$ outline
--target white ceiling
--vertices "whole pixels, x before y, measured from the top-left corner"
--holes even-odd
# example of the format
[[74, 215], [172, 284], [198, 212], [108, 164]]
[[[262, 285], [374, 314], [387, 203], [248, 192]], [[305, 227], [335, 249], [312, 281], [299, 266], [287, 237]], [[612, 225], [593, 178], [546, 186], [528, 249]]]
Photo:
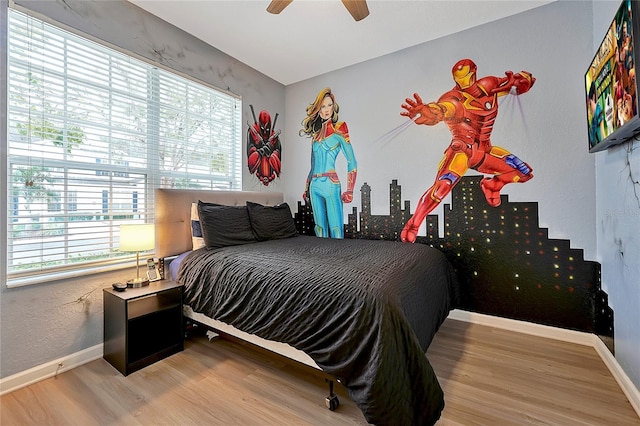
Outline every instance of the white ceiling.
[[287, 85], [479, 25], [543, 5], [554, 0], [367, 0], [370, 16], [356, 23], [339, 0], [295, 0], [278, 16], [265, 11], [271, 0], [128, 0], [136, 5], [174, 25], [281, 83]]

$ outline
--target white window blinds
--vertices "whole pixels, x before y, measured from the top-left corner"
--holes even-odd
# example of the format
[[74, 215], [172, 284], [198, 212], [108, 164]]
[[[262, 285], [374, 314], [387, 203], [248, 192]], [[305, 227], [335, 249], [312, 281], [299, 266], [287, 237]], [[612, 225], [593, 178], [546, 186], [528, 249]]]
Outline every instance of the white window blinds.
[[10, 9], [8, 40], [8, 165], [8, 258], [6, 264], [10, 283], [63, 271], [82, 270], [122, 260], [125, 253], [118, 252], [119, 224], [153, 222], [153, 194], [156, 187], [241, 190], [241, 102], [238, 98], [176, 75], [72, 34]]

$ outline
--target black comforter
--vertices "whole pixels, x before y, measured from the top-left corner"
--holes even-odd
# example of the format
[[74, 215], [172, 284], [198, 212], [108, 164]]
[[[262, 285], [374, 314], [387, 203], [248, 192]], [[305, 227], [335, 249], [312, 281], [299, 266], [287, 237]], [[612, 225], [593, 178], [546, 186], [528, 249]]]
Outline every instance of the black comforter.
[[359, 406], [368, 422], [378, 425], [422, 425], [436, 423], [444, 406], [443, 393], [425, 353], [435, 333], [453, 307], [457, 289], [451, 266], [440, 251], [424, 245], [395, 242], [347, 239], [341, 240], [299, 236], [291, 238], [208, 250], [202, 249], [192, 252], [183, 262], [177, 279], [184, 284], [185, 303], [194, 310], [248, 332], [270, 340], [285, 342], [306, 353], [326, 372], [340, 380], [346, 387], [352, 400]]

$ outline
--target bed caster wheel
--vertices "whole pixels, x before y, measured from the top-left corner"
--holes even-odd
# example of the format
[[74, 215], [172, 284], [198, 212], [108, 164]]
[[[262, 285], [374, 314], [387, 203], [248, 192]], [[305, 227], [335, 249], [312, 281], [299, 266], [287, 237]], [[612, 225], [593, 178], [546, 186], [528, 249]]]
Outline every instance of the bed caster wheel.
[[338, 396], [334, 393], [333, 388], [334, 390], [334, 384], [333, 380], [331, 380], [325, 379], [325, 380], [329, 385], [329, 396], [326, 397], [325, 402], [327, 408], [331, 411], [333, 411], [337, 409], [339, 405], [339, 401]]
[[333, 411], [338, 408], [339, 404], [339, 400], [337, 395], [332, 395], [334, 396], [329, 396], [325, 399], [325, 403], [327, 407], [330, 411]]

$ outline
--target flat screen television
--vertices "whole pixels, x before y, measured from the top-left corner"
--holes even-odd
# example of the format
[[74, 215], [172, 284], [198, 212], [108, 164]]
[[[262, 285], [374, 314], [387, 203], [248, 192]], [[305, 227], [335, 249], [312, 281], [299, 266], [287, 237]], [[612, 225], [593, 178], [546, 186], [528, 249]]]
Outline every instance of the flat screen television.
[[638, 57], [636, 43], [640, 37], [640, 13], [637, 1], [624, 0], [618, 10], [585, 75], [589, 152], [598, 152], [628, 140], [640, 132], [640, 117], [638, 113], [638, 103], [635, 59]]

